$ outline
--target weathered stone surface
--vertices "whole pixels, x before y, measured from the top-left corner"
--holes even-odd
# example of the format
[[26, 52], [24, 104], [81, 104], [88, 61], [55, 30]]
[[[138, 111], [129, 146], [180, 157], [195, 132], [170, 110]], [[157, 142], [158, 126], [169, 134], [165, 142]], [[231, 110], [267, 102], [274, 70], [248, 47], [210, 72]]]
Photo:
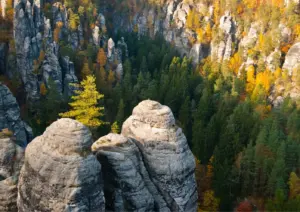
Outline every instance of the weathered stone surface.
[[124, 123], [122, 129], [122, 135], [132, 139], [140, 150], [143, 160], [145, 166], [152, 182], [155, 186], [171, 211], [196, 211], [197, 207], [197, 195], [195, 177], [194, 178], [195, 163], [193, 155], [188, 146], [187, 141], [181, 129], [176, 126], [174, 117], [171, 111], [167, 106], [163, 106], [157, 102], [148, 100], [142, 102], [136, 107], [134, 108], [133, 113]]
[[76, 121], [69, 119], [60, 119], [47, 128], [43, 135], [38, 137], [31, 142], [26, 149], [24, 165], [22, 168], [19, 179], [18, 208], [20, 212], [37, 211], [84, 211], [89, 212], [104, 211], [104, 201], [102, 187], [103, 183], [101, 177], [101, 167], [97, 160], [91, 153], [90, 148], [92, 144], [91, 134], [87, 127]]
[[66, 97], [70, 97], [74, 95], [74, 91], [76, 90], [76, 87], [72, 86], [72, 84], [77, 83], [78, 83], [78, 79], [75, 74], [74, 65], [75, 64], [71, 61], [70, 60], [68, 56], [66, 56], [62, 58], [60, 63], [64, 77], [63, 83], [64, 87], [63, 88], [63, 92]]
[[295, 71], [300, 68], [300, 42], [297, 42], [299, 43], [294, 44], [290, 49], [287, 54], [285, 58], [285, 63], [284, 61], [283, 69], [285, 69], [289, 71], [289, 74], [292, 74], [293, 71], [295, 70]]
[[93, 144], [92, 151], [96, 152], [97, 157], [102, 166], [104, 182], [104, 189], [106, 200], [106, 209], [114, 211], [154, 211], [154, 199], [152, 195], [149, 191], [146, 179], [149, 181], [149, 176], [144, 166], [139, 150], [133, 141], [121, 135], [114, 134], [110, 134], [101, 138]]
[[6, 137], [8, 138], [0, 138], [0, 212], [17, 212], [17, 184], [20, 170], [23, 164], [24, 150], [20, 146], [16, 145], [12, 138]]
[[0, 130], [7, 128], [13, 132], [16, 139], [16, 141], [19, 145], [23, 147], [27, 145], [27, 144], [32, 138], [32, 131], [30, 127], [24, 122], [21, 120], [20, 113], [20, 109], [17, 102], [15, 98], [12, 94], [7, 87], [0, 82]]
[[60, 65], [57, 57], [56, 54], [57, 45], [54, 43], [48, 45], [45, 56], [45, 60], [43, 61], [42, 68], [43, 79], [46, 84], [48, 84], [49, 79], [53, 80], [56, 85], [59, 92], [62, 93], [63, 89], [63, 85], [62, 73]]
[[27, 94], [28, 99], [33, 101], [39, 98], [38, 86], [37, 77], [33, 72], [33, 60], [37, 58], [40, 53], [41, 41], [42, 41], [40, 33], [41, 26], [43, 23], [44, 18], [41, 18], [41, 14], [39, 4], [36, 5], [34, 1], [31, 5], [30, 1], [25, 0], [23, 1], [15, 1], [14, 8], [14, 32], [15, 44], [17, 59], [17, 71], [19, 71]]

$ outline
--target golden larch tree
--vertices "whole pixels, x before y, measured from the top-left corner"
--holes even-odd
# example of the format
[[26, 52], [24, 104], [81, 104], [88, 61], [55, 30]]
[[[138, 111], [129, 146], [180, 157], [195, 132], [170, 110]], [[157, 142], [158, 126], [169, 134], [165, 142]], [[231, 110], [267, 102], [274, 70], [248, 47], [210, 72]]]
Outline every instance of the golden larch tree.
[[95, 81], [95, 77], [91, 75], [84, 80], [80, 83], [79, 90], [75, 91], [76, 95], [72, 97], [73, 102], [69, 103], [72, 108], [70, 111], [63, 113], [58, 114], [62, 117], [67, 118], [73, 118], [85, 125], [91, 128], [96, 128], [106, 123], [99, 118], [104, 115], [104, 107], [98, 107], [98, 100], [103, 98], [104, 96], [97, 91]]

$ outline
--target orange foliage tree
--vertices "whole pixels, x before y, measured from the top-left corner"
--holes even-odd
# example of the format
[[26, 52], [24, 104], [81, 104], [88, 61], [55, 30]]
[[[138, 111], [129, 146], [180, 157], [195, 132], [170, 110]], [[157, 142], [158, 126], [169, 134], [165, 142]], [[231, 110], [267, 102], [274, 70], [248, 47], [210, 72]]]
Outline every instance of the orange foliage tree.
[[97, 59], [98, 64], [102, 67], [104, 67], [106, 65], [107, 59], [106, 55], [103, 48], [100, 48], [98, 52]]

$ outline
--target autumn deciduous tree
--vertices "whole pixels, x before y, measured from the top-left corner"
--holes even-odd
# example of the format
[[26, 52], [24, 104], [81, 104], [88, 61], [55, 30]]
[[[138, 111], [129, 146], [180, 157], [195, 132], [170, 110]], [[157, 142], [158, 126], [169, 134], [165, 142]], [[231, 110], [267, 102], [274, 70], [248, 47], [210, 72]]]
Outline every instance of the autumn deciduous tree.
[[235, 53], [233, 57], [230, 59], [229, 64], [229, 68], [237, 75], [241, 66], [241, 65], [243, 61], [239, 53]]
[[96, 128], [106, 123], [99, 118], [104, 115], [104, 107], [98, 107], [98, 100], [103, 98], [105, 96], [101, 94], [96, 90], [95, 80], [94, 76], [90, 75], [84, 80], [80, 84], [80, 90], [74, 91], [77, 95], [72, 97], [73, 102], [68, 104], [73, 108], [69, 112], [61, 113], [59, 115], [66, 118], [74, 118], [78, 121], [87, 126], [91, 128]]
[[245, 200], [246, 201], [241, 202], [236, 209], [235, 212], [252, 212], [253, 210], [253, 208], [250, 202]]
[[98, 52], [97, 59], [98, 64], [102, 67], [104, 67], [106, 65], [107, 59], [106, 55], [103, 48], [100, 48]]
[[300, 179], [295, 172], [291, 172], [288, 184], [289, 184], [290, 191], [289, 195], [290, 199], [297, 198], [295, 197], [300, 196]]
[[92, 74], [92, 72], [89, 67], [89, 65], [87, 61], [85, 61], [83, 65], [83, 67], [81, 71], [82, 80], [83, 79], [84, 79], [88, 76]]
[[47, 94], [47, 89], [44, 82], [42, 84], [41, 82], [40, 89], [40, 93], [43, 97], [44, 96]]

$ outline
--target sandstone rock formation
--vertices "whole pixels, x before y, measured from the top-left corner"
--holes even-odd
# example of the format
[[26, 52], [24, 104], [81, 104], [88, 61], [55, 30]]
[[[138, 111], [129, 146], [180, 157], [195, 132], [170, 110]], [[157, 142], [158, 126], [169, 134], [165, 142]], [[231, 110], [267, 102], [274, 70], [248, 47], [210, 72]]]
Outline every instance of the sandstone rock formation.
[[291, 47], [286, 56], [284, 66], [283, 64], [283, 69], [284, 69], [288, 70], [290, 75], [291, 75], [294, 70], [296, 71], [296, 69], [300, 69], [300, 42], [298, 42]]
[[15, 98], [12, 94], [7, 87], [0, 82], [0, 130], [7, 128], [13, 132], [16, 139], [16, 141], [20, 146], [25, 147], [27, 143], [31, 141], [32, 137], [32, 130], [26, 123], [21, 120], [20, 113], [20, 109], [17, 102]]
[[17, 70], [19, 71], [27, 93], [28, 99], [33, 101], [39, 98], [38, 84], [37, 81], [38, 81], [37, 77], [33, 72], [33, 60], [39, 57], [40, 51], [41, 46], [42, 38], [40, 30], [42, 24], [40, 15], [40, 8], [36, 4], [26, 0], [24, 1], [16, 0], [14, 5], [15, 9], [14, 20], [14, 34], [16, 51], [17, 59]]
[[[149, 186], [145, 179], [146, 177], [150, 183], [149, 176], [144, 166], [139, 150], [132, 140], [121, 135], [114, 134], [110, 134], [101, 138], [93, 144], [92, 149], [95, 153], [102, 166], [104, 182], [104, 189], [106, 201], [106, 209], [114, 211], [150, 211], [154, 210], [154, 199], [147, 186]], [[152, 189], [155, 189], [154, 185]]]
[[92, 144], [91, 134], [87, 127], [76, 121], [69, 119], [60, 119], [47, 128], [43, 135], [36, 138], [27, 147], [25, 154], [24, 166], [22, 168], [19, 179], [18, 208], [20, 212], [37, 211], [84, 211], [89, 212], [100, 211], [104, 211], [104, 202], [102, 186], [101, 171], [101, 167], [97, 160], [91, 153], [90, 148]]
[[[96, 154], [98, 159], [103, 166], [104, 172], [104, 177], [106, 185], [106, 193], [115, 200], [109, 203], [113, 210], [120, 211], [138, 211], [142, 210], [159, 211], [196, 211], [197, 207], [197, 195], [195, 177], [194, 178], [195, 163], [194, 158], [188, 146], [187, 141], [181, 129], [175, 125], [175, 120], [170, 108], [161, 105], [157, 102], [148, 100], [142, 102], [134, 108], [132, 116], [127, 119], [122, 128], [122, 135], [109, 134], [109, 135], [101, 138], [93, 144], [92, 149]], [[144, 196], [147, 198], [140, 198]]]
[[16, 145], [12, 138], [8, 137], [2, 137], [0, 134], [0, 212], [17, 212], [17, 185], [19, 173], [21, 168], [23, 164], [24, 151], [20, 146]]

